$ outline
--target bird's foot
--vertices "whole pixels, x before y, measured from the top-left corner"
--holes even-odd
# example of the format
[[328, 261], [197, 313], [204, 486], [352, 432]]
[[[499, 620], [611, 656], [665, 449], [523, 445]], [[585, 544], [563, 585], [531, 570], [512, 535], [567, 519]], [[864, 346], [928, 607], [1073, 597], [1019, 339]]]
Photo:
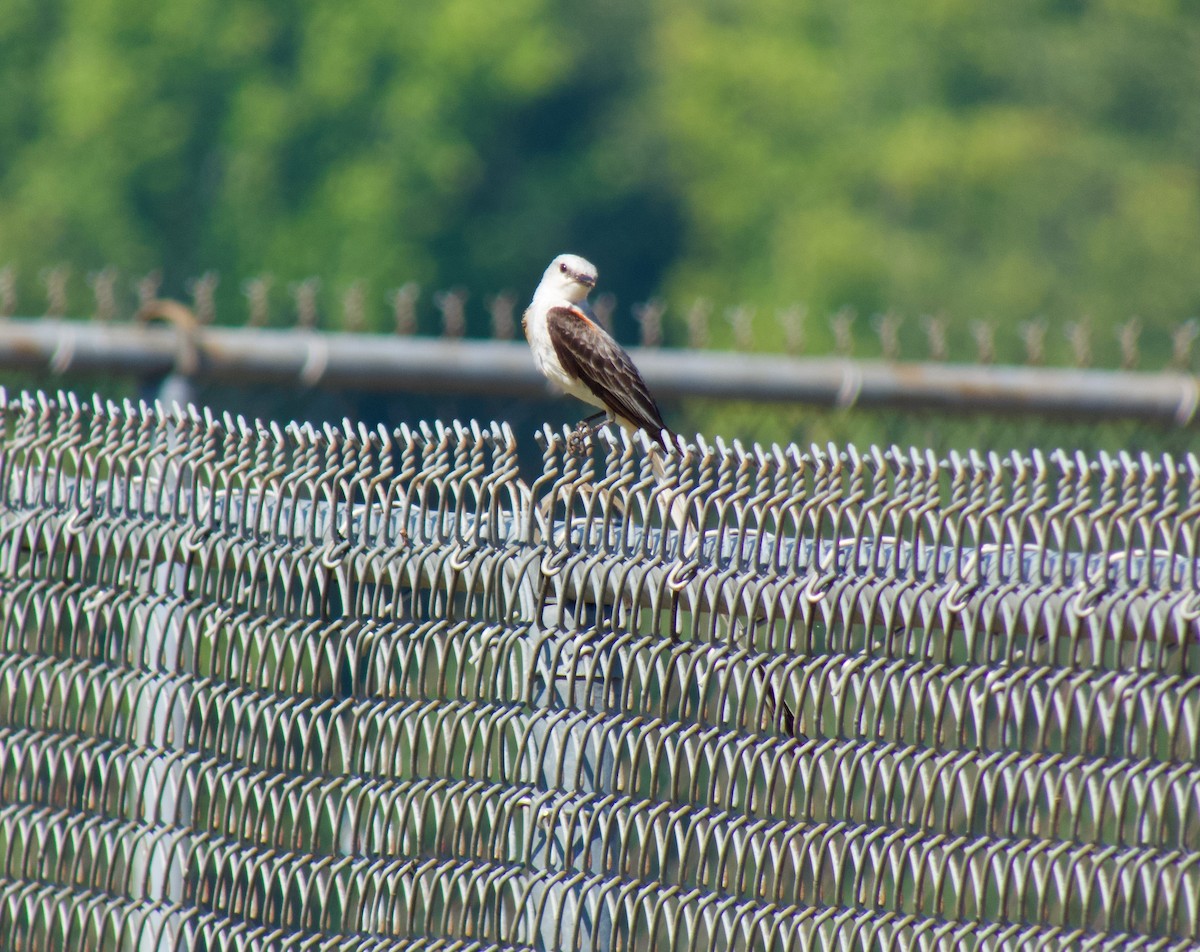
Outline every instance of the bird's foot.
[[567, 450], [573, 456], [579, 457], [586, 455], [590, 448], [593, 429], [592, 425], [586, 420], [580, 422], [569, 435], [567, 441]]

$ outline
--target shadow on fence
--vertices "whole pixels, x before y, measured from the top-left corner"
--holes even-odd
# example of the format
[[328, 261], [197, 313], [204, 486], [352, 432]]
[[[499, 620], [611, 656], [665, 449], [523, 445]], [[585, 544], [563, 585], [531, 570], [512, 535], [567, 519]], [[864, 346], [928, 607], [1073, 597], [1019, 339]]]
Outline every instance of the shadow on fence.
[[541, 475], [521, 480], [514, 436], [505, 425], [309, 428], [32, 393], [0, 401], [0, 933], [18, 949], [429, 949], [1188, 948], [1200, 935], [1200, 460], [1066, 455], [936, 457], [916, 451], [682, 444], [659, 460], [645, 443], [601, 431], [583, 456], [567, 453], [565, 435], [544, 430]]

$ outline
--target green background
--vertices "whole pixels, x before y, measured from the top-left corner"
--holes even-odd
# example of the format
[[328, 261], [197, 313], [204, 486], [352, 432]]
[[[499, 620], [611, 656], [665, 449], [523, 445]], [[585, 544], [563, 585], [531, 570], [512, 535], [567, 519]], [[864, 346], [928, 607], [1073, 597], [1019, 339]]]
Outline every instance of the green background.
[[[245, 319], [244, 280], [269, 272], [279, 321], [288, 313], [288, 286], [318, 274], [322, 326], [339, 326], [341, 296], [356, 283], [363, 291], [368, 327], [390, 328], [388, 292], [412, 280], [422, 285], [422, 329], [435, 327], [434, 289], [467, 289], [468, 332], [487, 333], [487, 296], [504, 289], [525, 301], [547, 261], [562, 249], [585, 254], [600, 266], [602, 289], [617, 295], [617, 336], [636, 339], [631, 305], [656, 295], [666, 301], [666, 343], [686, 343], [685, 314], [699, 296], [714, 304], [710, 347], [731, 347], [730, 306], [754, 308], [753, 350], [783, 350], [780, 309], [806, 307], [805, 351], [823, 353], [833, 345], [828, 315], [852, 307], [858, 355], [879, 353], [871, 321], [884, 310], [899, 314], [904, 353], [923, 356], [922, 315], [944, 315], [954, 353], [970, 358], [973, 322], [995, 321], [998, 359], [1020, 359], [1019, 323], [1045, 320], [1048, 361], [1069, 361], [1068, 325], [1088, 321], [1098, 364], [1117, 362], [1116, 327], [1134, 316], [1141, 322], [1144, 366], [1161, 368], [1170, 354], [1169, 330], [1200, 309], [1200, 3], [1164, 0], [1014, 0], [1001, 4], [875, 0], [616, 0], [610, 3], [552, 2], [273, 0], [9, 0], [0, 6], [0, 262], [15, 269], [19, 302], [41, 302], [44, 269], [65, 262], [71, 267], [69, 314], [90, 312], [86, 275], [114, 265], [123, 302], [132, 302], [134, 277], [161, 268], [164, 293], [186, 298], [191, 278], [218, 271], [217, 320], [237, 324]], [[891, 440], [1003, 448], [1043, 440], [1085, 446], [1185, 449], [1189, 435], [1136, 427], [1079, 427], [1008, 421], [932, 421], [894, 414], [838, 414], [700, 404], [666, 408], [675, 426], [749, 438]], [[231, 394], [209, 396], [249, 412], [275, 413], [269, 402]], [[447, 408], [460, 415], [503, 416], [503, 408], [469, 402]]]

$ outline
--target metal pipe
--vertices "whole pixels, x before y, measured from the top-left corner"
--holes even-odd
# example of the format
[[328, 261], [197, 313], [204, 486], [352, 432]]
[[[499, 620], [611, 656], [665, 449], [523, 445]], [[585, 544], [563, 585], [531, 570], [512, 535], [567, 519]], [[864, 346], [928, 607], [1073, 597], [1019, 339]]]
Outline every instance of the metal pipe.
[[[170, 327], [24, 318], [0, 321], [0, 369], [56, 374], [97, 373], [163, 376], [193, 361], [195, 378], [217, 383], [271, 383], [335, 389], [496, 394], [536, 397], [546, 394], [546, 384], [535, 369], [524, 342], [317, 332], [312, 330], [204, 327], [187, 336]], [[1182, 426], [1193, 423], [1200, 400], [1200, 378], [1184, 373], [858, 360], [842, 357], [795, 357], [724, 352], [635, 348], [630, 351], [651, 388], [664, 400], [698, 397], [843, 406], [883, 406], [989, 412], [1026, 412], [1102, 418], [1135, 418]]]

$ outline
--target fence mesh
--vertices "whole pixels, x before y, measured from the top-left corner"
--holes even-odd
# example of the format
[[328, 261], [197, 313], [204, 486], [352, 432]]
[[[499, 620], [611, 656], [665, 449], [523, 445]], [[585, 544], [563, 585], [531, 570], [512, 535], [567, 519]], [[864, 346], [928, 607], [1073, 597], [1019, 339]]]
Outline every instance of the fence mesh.
[[667, 454], [602, 430], [587, 445], [546, 429], [536, 479], [522, 479], [514, 436], [504, 424], [375, 428], [261, 424], [194, 411], [28, 394], [0, 399], [0, 941], [12, 949], [527, 949], [1192, 948], [1200, 936], [1200, 460], [1125, 456], [932, 454], [900, 450], [682, 443]]

